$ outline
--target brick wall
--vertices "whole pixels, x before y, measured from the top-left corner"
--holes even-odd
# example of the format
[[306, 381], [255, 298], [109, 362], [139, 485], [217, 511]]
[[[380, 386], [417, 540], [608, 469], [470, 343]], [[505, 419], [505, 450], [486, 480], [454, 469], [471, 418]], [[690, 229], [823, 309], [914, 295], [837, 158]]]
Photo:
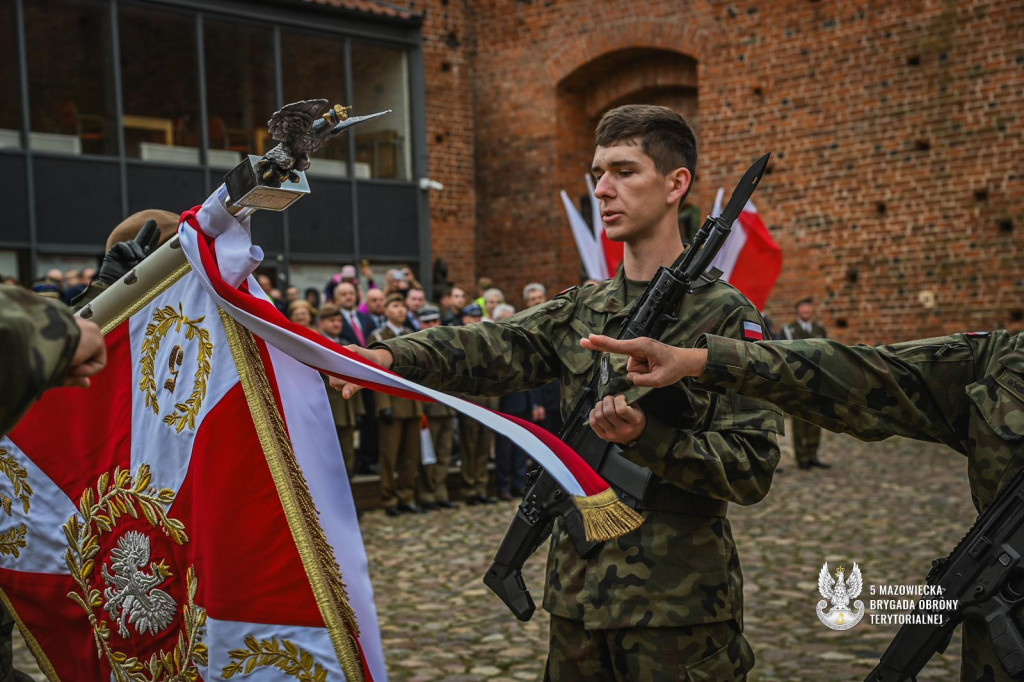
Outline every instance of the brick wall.
[[1022, 180], [1024, 84], [1024, 2], [995, 2], [694, 2], [596, 3], [583, 1], [433, 0], [413, 8], [426, 12], [425, 32], [430, 172], [447, 187], [431, 199], [434, 253], [447, 259], [460, 282], [487, 273], [516, 301], [522, 285], [535, 278], [557, 289], [576, 282], [580, 267], [556, 191], [579, 195], [592, 152], [590, 138], [595, 119], [607, 107], [632, 100], [675, 105], [697, 123], [701, 161], [692, 199], [707, 213], [718, 185], [732, 186], [754, 157], [772, 149], [773, 163], [754, 200], [786, 256], [783, 274], [768, 306], [777, 322], [789, 320], [796, 299], [811, 294], [833, 335], [847, 342], [882, 342], [968, 329], [1024, 327], [1024, 184]]

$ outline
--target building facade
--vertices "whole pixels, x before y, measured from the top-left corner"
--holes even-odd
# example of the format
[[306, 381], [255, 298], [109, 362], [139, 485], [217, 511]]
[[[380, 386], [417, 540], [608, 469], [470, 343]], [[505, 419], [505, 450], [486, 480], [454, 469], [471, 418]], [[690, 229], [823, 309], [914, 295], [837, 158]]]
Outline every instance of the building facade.
[[114, 224], [145, 207], [181, 211], [203, 200], [245, 153], [263, 154], [274, 142], [267, 137], [266, 120], [282, 104], [315, 96], [354, 106], [353, 115], [391, 109], [389, 116], [353, 128], [323, 147], [309, 173], [312, 194], [285, 213], [258, 212], [253, 219], [254, 237], [267, 253], [266, 270], [282, 279], [320, 284], [345, 261], [399, 262], [429, 268], [429, 224], [424, 197], [415, 181], [426, 173], [420, 17], [411, 12], [370, 2], [357, 6], [304, 2], [68, 0], [4, 0], [0, 7], [0, 43], [6, 51], [0, 98], [0, 157], [13, 172], [1, 191], [9, 216], [0, 232], [0, 273], [18, 271], [24, 280], [60, 264], [93, 264]]
[[[257, 214], [254, 230], [272, 268], [310, 282], [350, 262], [410, 263], [429, 287], [433, 261], [444, 259], [449, 279], [467, 287], [486, 274], [515, 301], [525, 282], [541, 281], [554, 291], [578, 283], [582, 272], [558, 192], [584, 196], [595, 122], [611, 107], [634, 102], [662, 103], [683, 112], [697, 132], [701, 159], [689, 203], [707, 214], [719, 187], [730, 189], [753, 159], [770, 150], [774, 157], [754, 201], [784, 253], [784, 272], [767, 306], [778, 323], [789, 320], [796, 300], [812, 296], [829, 331], [844, 341], [880, 342], [972, 329], [1024, 327], [1024, 174], [1019, 170], [1024, 141], [1024, 1], [979, 0], [839, 3], [827, 0], [651, 0], [639, 4], [585, 0], [237, 0], [1, 0], [0, 34], [9, 36], [0, 104], [0, 156], [16, 169], [2, 186], [9, 216], [0, 233], [0, 274], [14, 258], [24, 272], [52, 256], [96, 253], [111, 225], [138, 208], [181, 209], [207, 196], [235, 153], [264, 151], [257, 129], [278, 104], [317, 94], [356, 105], [358, 114], [386, 107], [399, 111], [377, 127], [358, 127], [313, 163], [313, 194], [282, 215]], [[419, 189], [423, 177], [442, 183], [442, 191]]]

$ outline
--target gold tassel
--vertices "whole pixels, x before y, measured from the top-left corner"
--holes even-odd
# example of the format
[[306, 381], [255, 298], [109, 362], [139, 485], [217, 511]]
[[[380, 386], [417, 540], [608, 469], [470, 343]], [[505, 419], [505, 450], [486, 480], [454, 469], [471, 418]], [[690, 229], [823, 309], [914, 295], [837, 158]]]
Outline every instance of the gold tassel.
[[586, 540], [594, 542], [602, 542], [622, 536], [639, 528], [645, 520], [643, 516], [619, 500], [613, 489], [609, 488], [599, 493], [586, 497], [574, 497], [575, 502], [582, 515]]

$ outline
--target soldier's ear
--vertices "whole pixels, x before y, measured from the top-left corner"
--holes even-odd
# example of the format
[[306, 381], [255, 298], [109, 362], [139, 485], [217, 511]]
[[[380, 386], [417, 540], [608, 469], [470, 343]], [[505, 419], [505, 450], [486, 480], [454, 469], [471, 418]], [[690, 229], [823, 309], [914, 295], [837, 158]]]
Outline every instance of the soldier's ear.
[[670, 205], [677, 203], [685, 196], [689, 189], [692, 181], [692, 176], [690, 170], [684, 167], [680, 167], [670, 172], [666, 175], [666, 181], [668, 188], [668, 194], [665, 201]]

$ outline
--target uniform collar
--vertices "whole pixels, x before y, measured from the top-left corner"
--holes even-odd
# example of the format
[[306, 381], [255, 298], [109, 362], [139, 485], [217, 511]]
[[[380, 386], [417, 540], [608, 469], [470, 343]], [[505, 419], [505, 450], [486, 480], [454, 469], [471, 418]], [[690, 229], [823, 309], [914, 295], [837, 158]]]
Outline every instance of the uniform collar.
[[592, 293], [584, 298], [583, 304], [595, 312], [615, 314], [626, 308], [626, 283], [624, 273], [624, 268], [620, 266], [614, 278], [595, 286]]

